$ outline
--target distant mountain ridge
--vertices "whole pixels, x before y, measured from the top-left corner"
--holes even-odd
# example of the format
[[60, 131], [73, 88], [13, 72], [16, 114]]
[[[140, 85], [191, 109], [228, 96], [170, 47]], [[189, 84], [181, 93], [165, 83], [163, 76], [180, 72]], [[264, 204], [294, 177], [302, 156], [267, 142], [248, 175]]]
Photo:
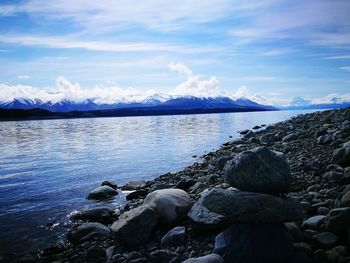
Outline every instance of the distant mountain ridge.
[[127, 102], [103, 103], [98, 103], [93, 98], [78, 102], [71, 100], [64, 100], [57, 102], [48, 101], [48, 103], [38, 99], [33, 100], [29, 99], [21, 99], [21, 98], [6, 102], [0, 102], [0, 108], [5, 109], [22, 109], [26, 110], [31, 109], [37, 109], [35, 108], [46, 110], [53, 112], [87, 111], [102, 110], [125, 109], [144, 108], [142, 109], [150, 108], [158, 110], [191, 109], [217, 109], [232, 108], [252, 110], [277, 110], [272, 106], [259, 104], [244, 97], [236, 99], [232, 99], [228, 97], [210, 97], [206, 98], [202, 97], [186, 96], [178, 97], [164, 96], [156, 94], [145, 99], [139, 102], [125, 101]]

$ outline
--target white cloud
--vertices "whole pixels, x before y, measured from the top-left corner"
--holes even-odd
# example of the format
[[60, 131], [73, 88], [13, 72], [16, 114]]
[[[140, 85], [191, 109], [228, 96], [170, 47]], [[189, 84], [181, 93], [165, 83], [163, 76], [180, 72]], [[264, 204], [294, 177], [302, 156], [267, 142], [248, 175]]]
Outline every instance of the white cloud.
[[350, 55], [336, 55], [338, 56], [334, 56], [324, 57], [323, 59], [331, 60], [346, 59], [350, 59]]
[[171, 71], [175, 71], [182, 74], [186, 74], [186, 75], [190, 76], [192, 75], [192, 71], [185, 65], [181, 63], [176, 63], [172, 62], [168, 64], [168, 66]]
[[171, 62], [168, 66], [171, 71], [175, 71], [182, 74], [186, 75], [187, 77], [186, 81], [185, 81], [169, 92], [170, 95], [181, 96], [185, 96], [208, 97], [216, 97], [223, 96], [223, 93], [219, 89], [220, 83], [218, 79], [214, 76], [213, 76], [206, 80], [201, 78], [199, 75], [194, 75], [192, 71], [185, 65], [181, 63], [177, 63]]
[[17, 78], [19, 79], [23, 79], [24, 80], [25, 79], [29, 79], [29, 76], [27, 75], [18, 75]]
[[54, 1], [40, 0], [28, 0], [19, 4], [14, 4], [0, 5], [0, 15], [5, 16], [12, 16], [21, 13], [26, 13], [33, 16], [33, 19], [64, 20], [68, 20], [79, 26], [95, 33], [97, 27], [101, 31], [134, 25], [140, 25], [157, 30], [178, 30], [183, 28], [190, 23], [202, 23], [215, 20], [226, 16], [233, 12], [237, 12], [253, 10], [270, 4], [274, 0], [263, 0], [252, 3], [242, 0], [210, 0], [202, 1], [192, 0], [182, 1], [180, 5], [177, 1], [167, 0], [160, 1], [156, 0], [141, 1], [135, 0], [122, 0], [116, 1], [112, 0], [96, 1], [74, 0], [58, 0]]
[[350, 72], [350, 66], [345, 66], [347, 67], [341, 67], [340, 69], [344, 70], [348, 72]]
[[98, 41], [86, 41], [78, 40], [73, 37], [37, 36], [10, 35], [2, 35], [0, 38], [0, 43], [16, 44], [30, 46], [39, 46], [49, 48], [57, 48], [70, 49], [79, 48], [94, 51], [126, 52], [146, 52], [144, 51], [153, 52], [172, 52], [187, 53], [216, 52], [222, 50], [221, 48], [213, 47], [196, 47], [175, 45], [159, 43], [135, 42], [131, 42], [120, 44]]

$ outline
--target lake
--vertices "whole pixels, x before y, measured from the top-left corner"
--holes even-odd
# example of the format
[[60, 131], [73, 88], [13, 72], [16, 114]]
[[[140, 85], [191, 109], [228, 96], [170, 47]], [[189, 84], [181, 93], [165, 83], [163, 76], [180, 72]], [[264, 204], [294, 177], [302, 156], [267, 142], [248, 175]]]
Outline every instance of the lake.
[[[200, 161], [200, 156], [208, 152], [219, 148], [222, 143], [238, 137], [237, 131], [249, 128], [261, 124], [272, 124], [309, 111], [276, 111], [270, 112], [229, 113], [215, 114], [164, 116], [107, 118], [73, 119], [0, 122], [0, 254], [20, 252], [46, 247], [49, 242], [54, 242], [61, 238], [66, 228], [67, 215], [74, 211], [104, 205], [117, 208], [125, 202], [123, 195], [118, 195], [116, 199], [107, 203], [98, 203], [86, 199], [88, 192], [98, 186], [104, 180], [113, 180], [119, 185], [135, 179], [149, 180], [167, 172], [177, 171], [196, 161]], [[50, 230], [44, 225], [56, 223]]]

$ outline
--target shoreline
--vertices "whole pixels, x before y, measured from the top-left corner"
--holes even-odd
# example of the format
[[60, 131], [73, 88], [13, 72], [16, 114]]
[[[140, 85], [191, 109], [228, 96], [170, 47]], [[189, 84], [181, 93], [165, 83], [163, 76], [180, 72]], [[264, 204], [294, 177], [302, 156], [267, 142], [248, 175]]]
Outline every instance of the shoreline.
[[[339, 196], [350, 182], [345, 178], [346, 184], [340, 184], [335, 180], [328, 178], [334, 176], [329, 172], [337, 173], [339, 177], [345, 177], [350, 170], [335, 166], [330, 168], [333, 152], [349, 140], [350, 132], [350, 124], [344, 122], [350, 119], [350, 108], [346, 109], [317, 112], [295, 117], [285, 121], [269, 126], [262, 130], [248, 132], [239, 139], [225, 143], [217, 150], [204, 155], [201, 162], [197, 162], [176, 173], [167, 173], [147, 182], [142, 182], [129, 186], [128, 190], [133, 190], [130, 195], [126, 207], [118, 214], [110, 214], [104, 225], [111, 228], [113, 222], [118, 221], [126, 212], [142, 206], [147, 195], [155, 190], [172, 188], [181, 189], [187, 193], [192, 201], [196, 202], [200, 197], [203, 190], [216, 188], [227, 189], [231, 186], [223, 179], [223, 167], [230, 158], [248, 150], [261, 146], [284, 153], [288, 160], [292, 176], [291, 187], [288, 196], [298, 199], [302, 203], [303, 211], [303, 218], [290, 228], [299, 234], [299, 240], [294, 240], [293, 244], [294, 258], [296, 253], [302, 254], [313, 262], [322, 254], [330, 262], [328, 258], [329, 254], [338, 253], [342, 257], [349, 259], [347, 254], [340, 247], [336, 251], [328, 252], [340, 245], [348, 249], [347, 238], [337, 232], [332, 234], [338, 238], [334, 244], [326, 246], [313, 238], [318, 234], [328, 233], [324, 228], [323, 222], [311, 227], [305, 223], [308, 219], [317, 216], [327, 216], [331, 210], [339, 206]], [[154, 262], [155, 258], [157, 262], [169, 262], [161, 261], [161, 257], [173, 257], [175, 262], [182, 262], [187, 259], [212, 254], [215, 247], [215, 237], [223, 230], [219, 227], [209, 232], [196, 230], [192, 220], [186, 216], [175, 223], [170, 225], [157, 223], [152, 229], [144, 243], [138, 246], [130, 247], [110, 233], [89, 239], [84, 242], [57, 244], [52, 245], [47, 249], [40, 253], [39, 258], [35, 257], [32, 262], [50, 262], [54, 261], [85, 262], [94, 254], [94, 262]], [[165, 249], [160, 245], [162, 237], [175, 226], [184, 226], [186, 230], [185, 239], [180, 246]], [[75, 226], [90, 220], [76, 220]], [[125, 190], [125, 186], [116, 188]], [[338, 132], [337, 136], [331, 136]], [[341, 129], [342, 125], [347, 127]]]

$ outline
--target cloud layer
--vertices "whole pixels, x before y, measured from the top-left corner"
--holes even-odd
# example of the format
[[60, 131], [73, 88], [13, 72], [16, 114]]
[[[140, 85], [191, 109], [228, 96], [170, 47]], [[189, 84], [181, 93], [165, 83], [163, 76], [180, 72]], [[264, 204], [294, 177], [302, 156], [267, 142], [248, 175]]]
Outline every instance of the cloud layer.
[[143, 102], [153, 97], [165, 101], [172, 97], [188, 96], [203, 97], [219, 97], [223, 96], [230, 97], [234, 99], [244, 97], [264, 105], [285, 106], [293, 105], [296, 106], [303, 106], [311, 104], [321, 104], [350, 102], [350, 93], [344, 94], [333, 93], [323, 97], [317, 98], [304, 98], [300, 97], [294, 98], [280, 98], [281, 93], [271, 93], [263, 95], [251, 92], [246, 86], [242, 86], [233, 93], [230, 93], [220, 90], [220, 81], [214, 76], [205, 79], [199, 75], [195, 75], [189, 67], [183, 64], [171, 62], [168, 66], [171, 71], [177, 72], [187, 79], [174, 88], [162, 93], [151, 89], [147, 90], [143, 90], [130, 87], [126, 88], [117, 87], [112, 81], [112, 87], [105, 87], [83, 88], [77, 83], [72, 83], [65, 78], [61, 76], [57, 78], [55, 88], [50, 88], [42, 89], [24, 85], [16, 85], [0, 84], [0, 102], [10, 102], [16, 99], [25, 99], [56, 103], [65, 100], [69, 100], [77, 102], [83, 102], [89, 99], [101, 104], [125, 103], [136, 102]]

